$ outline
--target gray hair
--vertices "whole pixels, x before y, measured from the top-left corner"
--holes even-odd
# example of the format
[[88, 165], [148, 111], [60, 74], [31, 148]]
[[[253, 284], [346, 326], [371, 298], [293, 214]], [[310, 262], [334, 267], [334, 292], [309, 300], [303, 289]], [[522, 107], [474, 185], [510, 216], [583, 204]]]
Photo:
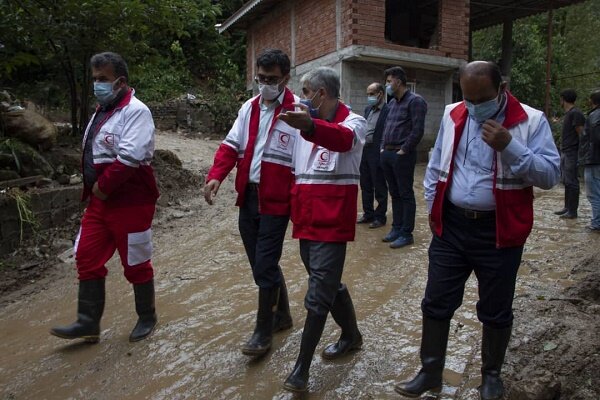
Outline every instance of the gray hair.
[[324, 88], [328, 96], [336, 99], [340, 97], [340, 77], [335, 69], [328, 67], [319, 67], [304, 74], [299, 82], [304, 86], [305, 85], [313, 91]]
[[110, 52], [104, 52], [96, 54], [91, 57], [90, 61], [91, 67], [97, 69], [103, 67], [107, 65], [111, 65], [116, 77], [125, 77], [126, 81], [129, 81], [128, 76], [128, 66], [123, 57], [116, 53]]

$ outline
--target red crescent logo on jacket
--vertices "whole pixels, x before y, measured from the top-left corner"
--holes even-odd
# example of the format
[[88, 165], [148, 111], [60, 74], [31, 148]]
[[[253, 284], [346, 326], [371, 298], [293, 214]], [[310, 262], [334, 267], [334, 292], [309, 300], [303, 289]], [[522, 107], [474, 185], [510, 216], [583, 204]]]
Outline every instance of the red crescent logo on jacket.
[[330, 156], [329, 151], [322, 151], [319, 157], [321, 162], [326, 163], [328, 163], [330, 158]]
[[280, 133], [278, 139], [278, 147], [282, 149], [287, 149], [288, 146], [290, 141], [290, 134], [284, 133]]
[[107, 146], [112, 147], [114, 144], [114, 135], [112, 134], [106, 134], [104, 137], [104, 142], [105, 142]]

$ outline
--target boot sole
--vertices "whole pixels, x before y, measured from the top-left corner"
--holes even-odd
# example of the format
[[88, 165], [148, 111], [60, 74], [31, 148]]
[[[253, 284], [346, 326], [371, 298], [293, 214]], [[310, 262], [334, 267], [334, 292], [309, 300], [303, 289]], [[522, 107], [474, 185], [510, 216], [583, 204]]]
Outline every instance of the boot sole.
[[289, 385], [286, 383], [284, 383], [283, 388], [288, 391], [295, 393], [303, 393], [307, 391], [308, 390], [308, 386], [307, 386], [303, 388], [299, 388], [295, 386]]
[[82, 339], [87, 343], [93, 344], [99, 342], [99, 335], [91, 335], [71, 336], [63, 335], [53, 331], [50, 331], [50, 334], [56, 337], [69, 340]]
[[242, 354], [249, 356], [261, 356], [265, 354], [270, 350], [271, 346], [267, 347], [269, 348], [264, 349], [260, 349], [244, 348], [241, 349]]
[[421, 397], [424, 393], [430, 392], [435, 395], [438, 396], [441, 391], [442, 387], [437, 387], [426, 390], [421, 393], [417, 393], [404, 391], [405, 390], [400, 387], [396, 386], [394, 388], [395, 392], [403, 396], [410, 398], [417, 398]]

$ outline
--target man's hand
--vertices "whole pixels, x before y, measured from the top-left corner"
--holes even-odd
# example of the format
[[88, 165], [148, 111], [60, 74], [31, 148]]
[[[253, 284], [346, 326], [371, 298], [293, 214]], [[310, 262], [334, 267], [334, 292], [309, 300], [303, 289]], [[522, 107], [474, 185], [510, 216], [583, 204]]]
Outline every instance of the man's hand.
[[220, 186], [220, 182], [216, 179], [211, 180], [205, 184], [204, 189], [204, 197], [206, 202], [210, 205], [212, 205], [214, 197], [216, 196]]
[[489, 119], [484, 122], [482, 126], [482, 140], [492, 148], [496, 151], [503, 151], [508, 145], [512, 139], [511, 135], [506, 128], [494, 120]]
[[101, 191], [100, 190], [98, 184], [98, 182], [95, 182], [92, 188], [92, 192], [94, 196], [95, 196], [101, 200], [106, 200], [108, 196]]
[[304, 132], [311, 132], [314, 128], [314, 124], [307, 107], [303, 104], [299, 103], [295, 103], [292, 105], [301, 109], [298, 111], [289, 111], [283, 112], [278, 115], [278, 118], [292, 127], [300, 130]]

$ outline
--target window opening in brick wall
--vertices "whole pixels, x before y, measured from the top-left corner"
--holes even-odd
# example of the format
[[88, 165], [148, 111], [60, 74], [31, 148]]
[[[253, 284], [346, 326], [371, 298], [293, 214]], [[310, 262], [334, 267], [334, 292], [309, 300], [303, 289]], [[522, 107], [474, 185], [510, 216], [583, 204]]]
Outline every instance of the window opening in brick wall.
[[385, 39], [393, 43], [411, 47], [426, 48], [437, 48], [438, 42], [438, 0], [386, 0], [385, 5]]

